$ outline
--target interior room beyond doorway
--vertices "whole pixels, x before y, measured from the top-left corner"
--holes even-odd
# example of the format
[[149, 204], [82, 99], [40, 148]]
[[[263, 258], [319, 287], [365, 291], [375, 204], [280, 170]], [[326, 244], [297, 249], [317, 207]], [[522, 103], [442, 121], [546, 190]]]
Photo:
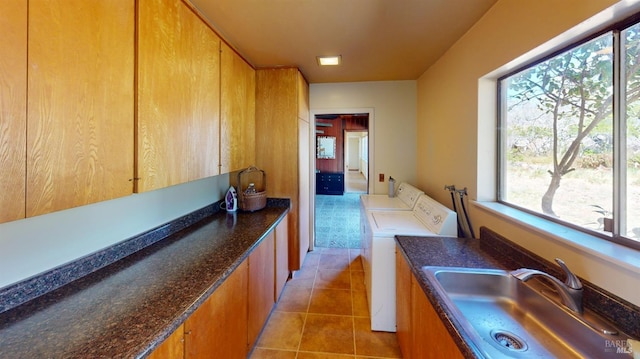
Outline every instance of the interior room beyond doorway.
[[368, 193], [369, 159], [369, 136], [369, 113], [355, 114], [324, 114], [315, 116], [316, 126], [316, 168], [315, 229], [315, 246], [326, 248], [361, 248], [359, 225], [359, 196], [364, 193]]

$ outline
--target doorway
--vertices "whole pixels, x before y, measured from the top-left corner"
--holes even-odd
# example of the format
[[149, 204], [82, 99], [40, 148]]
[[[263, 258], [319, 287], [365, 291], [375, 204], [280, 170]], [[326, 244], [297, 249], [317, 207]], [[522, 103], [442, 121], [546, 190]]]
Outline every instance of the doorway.
[[345, 177], [345, 193], [368, 193], [367, 183], [369, 174], [368, 165], [368, 131], [349, 131], [345, 130], [344, 136], [346, 140], [344, 141], [345, 165], [344, 169]]
[[[350, 113], [321, 113], [314, 114], [315, 126], [315, 161], [315, 192], [313, 209], [314, 217], [314, 246], [325, 248], [361, 248], [359, 218], [359, 201], [360, 195], [369, 191], [369, 155], [372, 151], [369, 147], [369, 112], [352, 112]], [[335, 188], [336, 181], [340, 184], [341, 188]]]

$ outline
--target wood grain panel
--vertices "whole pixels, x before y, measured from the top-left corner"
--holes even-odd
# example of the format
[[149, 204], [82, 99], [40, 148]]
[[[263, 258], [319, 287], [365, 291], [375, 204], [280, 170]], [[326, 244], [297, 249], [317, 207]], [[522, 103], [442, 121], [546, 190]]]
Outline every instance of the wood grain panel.
[[138, 57], [138, 103], [136, 145], [137, 192], [165, 187], [219, 174], [219, 134], [220, 60], [219, 51], [220, 41], [216, 34], [180, 0], [143, 0], [139, 2]]
[[434, 358], [463, 359], [464, 357], [460, 351], [435, 310], [429, 301], [413, 275], [411, 277], [412, 285], [412, 327], [413, 331], [412, 344], [412, 352], [415, 358]]
[[235, 359], [246, 358], [248, 350], [247, 345], [247, 302], [248, 268], [246, 259], [215, 291], [185, 322], [185, 358], [224, 358]]
[[0, 2], [0, 29], [3, 45], [0, 51], [0, 223], [25, 218], [26, 121], [27, 61], [27, 0], [7, 0]]
[[275, 229], [275, 282], [274, 301], [277, 302], [284, 288], [289, 276], [288, 255], [288, 216], [286, 216], [278, 225]]
[[412, 344], [412, 336], [413, 332], [411, 316], [411, 296], [412, 274], [410, 268], [405, 259], [398, 249], [396, 249], [396, 296], [397, 300], [396, 307], [396, 333], [399, 345], [404, 358], [412, 358], [417, 357], [411, 352]]
[[184, 325], [185, 324], [181, 325], [161, 344], [146, 358], [150, 359], [180, 359], [184, 357]]
[[298, 183], [299, 187], [298, 225], [299, 231], [298, 244], [298, 264], [301, 266], [310, 247], [311, 230], [310, 225], [310, 201], [312, 193], [310, 178], [311, 165], [309, 149], [310, 147], [310, 124], [302, 119], [298, 119], [298, 148], [299, 178]]
[[253, 347], [274, 305], [275, 269], [274, 233], [272, 230], [253, 251], [249, 256], [248, 308], [248, 325], [247, 344], [249, 348]]
[[308, 85], [305, 79], [298, 70], [297, 82], [298, 80], [298, 117], [302, 119], [307, 122], [310, 122], [309, 103], [309, 92]]
[[267, 196], [272, 197], [282, 197], [291, 199], [291, 207], [289, 225], [289, 265], [291, 270], [298, 270], [301, 264], [299, 256], [300, 249], [299, 236], [299, 195], [298, 139], [299, 135], [298, 126], [298, 70], [294, 68], [281, 68], [277, 69], [256, 69], [256, 165], [265, 171], [267, 176]]
[[227, 44], [221, 43], [221, 112], [220, 153], [221, 173], [227, 173], [243, 169], [255, 164], [255, 91], [256, 85], [255, 70], [238, 55]]
[[335, 146], [335, 159], [320, 159], [316, 158], [316, 169], [322, 172], [327, 172], [331, 173], [344, 172], [344, 133], [343, 122], [341, 118], [333, 120], [324, 120], [320, 119], [316, 120], [316, 124], [321, 123], [331, 124], [331, 127], [316, 126], [316, 129], [324, 131], [324, 133], [315, 135], [316, 141], [315, 146], [317, 146], [317, 137], [322, 136], [334, 136], [336, 141]]
[[31, 0], [29, 4], [27, 174], [27, 217], [127, 195], [132, 192], [133, 163], [134, 73], [134, 0], [95, 1], [73, 0]]

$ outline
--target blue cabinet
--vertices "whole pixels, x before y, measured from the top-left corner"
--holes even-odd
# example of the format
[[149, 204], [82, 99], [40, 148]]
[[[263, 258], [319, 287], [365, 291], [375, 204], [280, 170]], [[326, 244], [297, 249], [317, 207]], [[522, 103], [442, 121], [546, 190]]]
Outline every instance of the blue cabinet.
[[337, 195], [344, 195], [344, 173], [332, 173], [320, 172], [316, 174], [316, 194]]

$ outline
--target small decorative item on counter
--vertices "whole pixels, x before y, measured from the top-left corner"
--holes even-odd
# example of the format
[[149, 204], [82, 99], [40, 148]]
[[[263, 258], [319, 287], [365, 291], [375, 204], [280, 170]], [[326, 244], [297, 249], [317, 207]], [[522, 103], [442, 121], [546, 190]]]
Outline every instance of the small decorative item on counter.
[[245, 194], [253, 194], [257, 193], [254, 183], [249, 183], [249, 185], [245, 191]]
[[261, 170], [253, 166], [238, 173], [238, 178], [237, 185], [240, 191], [238, 193], [238, 208], [244, 211], [254, 211], [262, 209], [266, 206], [266, 174]]

